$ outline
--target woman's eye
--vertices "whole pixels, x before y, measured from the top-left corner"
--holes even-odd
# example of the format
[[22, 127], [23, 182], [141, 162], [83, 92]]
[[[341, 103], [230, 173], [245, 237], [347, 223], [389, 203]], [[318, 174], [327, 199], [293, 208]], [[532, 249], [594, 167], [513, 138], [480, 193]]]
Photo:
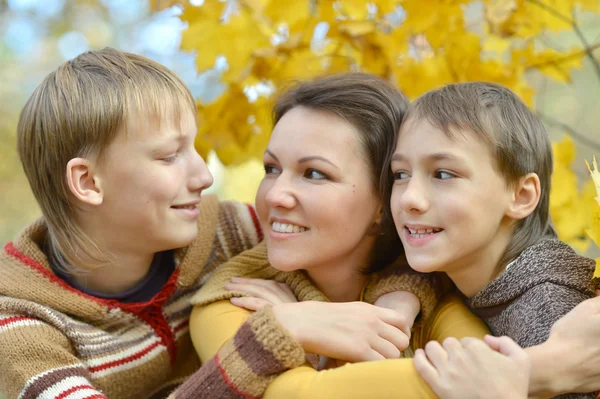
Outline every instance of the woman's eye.
[[443, 180], [451, 179], [456, 177], [455, 175], [449, 172], [440, 170], [435, 173], [435, 177], [438, 179]]
[[274, 174], [279, 173], [279, 171], [275, 166], [271, 165], [264, 165], [265, 174]]
[[410, 177], [408, 173], [404, 171], [398, 171], [393, 173], [394, 180], [404, 180], [409, 178]]
[[328, 176], [321, 172], [315, 169], [309, 169], [304, 173], [304, 177], [313, 180], [323, 180], [328, 179]]

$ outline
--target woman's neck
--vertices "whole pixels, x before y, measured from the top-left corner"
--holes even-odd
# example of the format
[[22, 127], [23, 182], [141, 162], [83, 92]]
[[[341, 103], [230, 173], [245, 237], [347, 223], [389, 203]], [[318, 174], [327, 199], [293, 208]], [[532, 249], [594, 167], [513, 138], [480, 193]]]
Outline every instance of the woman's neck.
[[319, 290], [332, 302], [348, 302], [360, 300], [361, 293], [367, 281], [368, 277], [361, 272], [359, 266], [351, 268], [346, 265], [341, 265], [337, 267], [328, 264], [328, 266], [309, 270], [307, 272], [312, 281]]

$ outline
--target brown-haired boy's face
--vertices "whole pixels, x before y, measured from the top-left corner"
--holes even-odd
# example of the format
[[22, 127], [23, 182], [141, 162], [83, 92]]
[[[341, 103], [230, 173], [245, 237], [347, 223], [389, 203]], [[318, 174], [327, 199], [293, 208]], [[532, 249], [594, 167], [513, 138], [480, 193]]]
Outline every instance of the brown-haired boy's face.
[[107, 240], [106, 234], [111, 234], [110, 240], [111, 248], [149, 250], [153, 252], [182, 247], [191, 243], [197, 235], [198, 204], [203, 190], [212, 185], [213, 179], [204, 161], [193, 146], [197, 130], [194, 114], [183, 111], [181, 122], [163, 121], [159, 124], [152, 118], [132, 118], [127, 127], [127, 132], [121, 131], [105, 152], [98, 172], [104, 199], [97, 210], [104, 219], [106, 224], [103, 240]]
[[413, 269], [423, 272], [444, 271], [451, 275], [474, 266], [482, 266], [491, 261], [498, 261], [506, 246], [508, 235], [503, 227], [507, 224], [506, 213], [513, 194], [501, 175], [494, 169], [495, 161], [486, 145], [469, 132], [457, 132], [452, 139], [425, 120], [404, 122], [391, 164], [394, 180], [390, 204], [397, 229], [403, 243], [409, 263]]

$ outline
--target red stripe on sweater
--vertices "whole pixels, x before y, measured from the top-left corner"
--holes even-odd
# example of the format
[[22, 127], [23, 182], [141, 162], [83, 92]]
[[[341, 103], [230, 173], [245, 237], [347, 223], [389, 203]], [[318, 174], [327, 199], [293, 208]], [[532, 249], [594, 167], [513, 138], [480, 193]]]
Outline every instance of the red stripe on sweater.
[[101, 394], [94, 394], [90, 396], [88, 396], [82, 399], [108, 399], [107, 397]]
[[255, 229], [257, 233], [258, 239], [259, 242], [263, 240], [263, 234], [255, 209], [252, 205], [248, 204], [245, 205], [247, 206], [253, 222]]
[[259, 399], [247, 393], [242, 391], [231, 381], [223, 367], [222, 367], [219, 355], [215, 355], [215, 362], [220, 373], [226, 384], [237, 394], [249, 399]]
[[[89, 385], [80, 385], [74, 386], [65, 391], [61, 392], [59, 395], [55, 396], [55, 399], [62, 399], [77, 391], [79, 391], [85, 389], [90, 389], [94, 390], [96, 389], [92, 386], [88, 384]], [[94, 394], [94, 395], [86, 397], [89, 398], [93, 397], [96, 398], [104, 398], [108, 399], [107, 397], [101, 394], [97, 393]]]
[[181, 323], [181, 324], [177, 326], [173, 329], [174, 333], [176, 333], [182, 330], [189, 325], [189, 320], [185, 320], [185, 321]]
[[14, 317], [9, 317], [4, 319], [0, 319], [0, 327], [16, 322], [24, 320], [37, 320], [35, 319], [30, 317], [22, 316], [12, 316]]
[[156, 342], [148, 347], [134, 354], [119, 360], [112, 361], [107, 363], [92, 367], [88, 367], [88, 370], [92, 373], [104, 370], [122, 365], [139, 359], [148, 353], [155, 348], [160, 345], [160, 342]]
[[[177, 288], [177, 280], [179, 276], [179, 269], [175, 269], [167, 282], [155, 296], [146, 302], [124, 303], [114, 300], [110, 300], [99, 298], [89, 295], [74, 288], [58, 277], [49, 269], [45, 267], [38, 262], [24, 254], [15, 248], [12, 242], [8, 242], [4, 247], [5, 252], [33, 270], [46, 278], [53, 283], [58, 285], [62, 288], [78, 295], [83, 298], [87, 299], [109, 308], [119, 308], [126, 312], [132, 313], [151, 326], [156, 333], [161, 338], [161, 343], [167, 347], [172, 363], [175, 362], [176, 347], [174, 337], [167, 322], [162, 314], [162, 308], [164, 304]], [[154, 309], [153, 316], [148, 318], [148, 309]], [[157, 315], [161, 317], [154, 317]]]
[[119, 306], [118, 302], [114, 300], [108, 300], [91, 296], [72, 287], [63, 280], [58, 277], [50, 270], [31, 258], [27, 256], [15, 248], [12, 242], [8, 242], [4, 247], [5, 252], [33, 270], [46, 278], [53, 283], [58, 285], [62, 288], [89, 300], [93, 301], [110, 308], [114, 308]]

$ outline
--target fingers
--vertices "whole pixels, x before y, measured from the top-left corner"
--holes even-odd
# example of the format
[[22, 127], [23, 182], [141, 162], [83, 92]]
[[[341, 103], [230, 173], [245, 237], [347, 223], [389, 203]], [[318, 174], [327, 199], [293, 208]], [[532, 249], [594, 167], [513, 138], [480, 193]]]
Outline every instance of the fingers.
[[430, 362], [426, 355], [425, 351], [422, 349], [416, 349], [413, 361], [416, 369], [419, 374], [432, 388], [437, 386], [439, 384], [440, 376], [437, 370]]
[[251, 297], [234, 297], [229, 300], [233, 305], [244, 308], [249, 310], [256, 311], [266, 306], [272, 306], [272, 304], [264, 299]]
[[485, 343], [487, 343], [491, 348], [504, 355], [511, 358], [516, 359], [522, 359], [527, 357], [525, 351], [516, 343], [510, 338], [505, 336], [501, 337], [495, 337], [487, 335], [484, 338]]
[[405, 316], [393, 310], [383, 308], [375, 307], [376, 315], [384, 322], [400, 330], [410, 339], [411, 333], [409, 324], [407, 321]]
[[425, 353], [431, 364], [437, 369], [447, 369], [448, 359], [448, 354], [446, 350], [442, 346], [439, 342], [435, 341], [429, 341], [425, 346]]
[[[397, 346], [397, 344], [393, 341], [398, 341], [407, 342], [407, 339], [402, 340], [401, 338], [397, 337], [384, 337], [380, 335], [374, 339], [370, 346], [384, 358], [389, 359], [396, 359], [400, 357], [401, 350], [407, 349], [406, 347], [402, 348]], [[403, 335], [403, 333], [393, 327], [384, 324], [384, 328], [395, 329], [398, 333]]]
[[273, 280], [253, 279], [234, 277], [231, 283], [226, 283], [225, 288], [231, 291], [243, 292], [251, 296], [263, 299], [268, 301], [273, 305], [274, 305], [286, 302], [297, 302], [296, 298], [292, 290], [285, 284]]
[[269, 289], [265, 287], [257, 285], [252, 284], [238, 283], [226, 283], [225, 288], [231, 291], [243, 292], [253, 297], [263, 299], [269, 302], [274, 305], [278, 304], [283, 302], [276, 294]]
[[408, 336], [402, 331], [395, 327], [384, 322], [382, 322], [380, 327], [378, 327], [378, 336], [390, 343], [398, 350], [398, 354], [390, 353], [391, 357], [383, 353], [382, 354], [387, 358], [398, 358], [400, 354], [399, 352], [404, 350], [409, 347], [410, 340]]

